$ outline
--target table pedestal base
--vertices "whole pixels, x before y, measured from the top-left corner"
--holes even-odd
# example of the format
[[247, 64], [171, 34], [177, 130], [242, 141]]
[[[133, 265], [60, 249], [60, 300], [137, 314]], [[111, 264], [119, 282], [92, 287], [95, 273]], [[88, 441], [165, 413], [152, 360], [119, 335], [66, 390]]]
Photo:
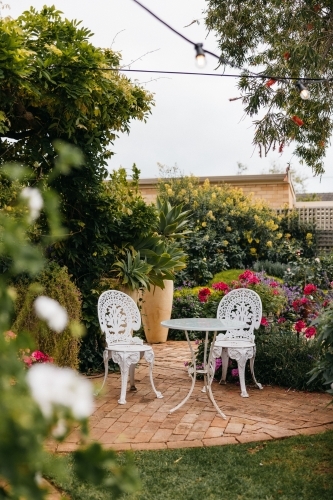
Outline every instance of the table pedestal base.
[[[188, 372], [192, 380], [191, 386], [189, 391], [185, 398], [175, 407], [169, 410], [169, 414], [171, 414], [183, 406], [187, 402], [191, 395], [194, 389], [196, 378], [197, 373], [203, 374], [204, 378], [204, 387], [202, 392], [205, 392], [219, 415], [224, 419], [226, 419], [226, 417], [217, 404], [214, 398], [211, 388], [211, 384], [214, 377], [215, 369], [215, 358], [213, 355], [213, 347], [209, 351], [208, 359], [207, 361], [208, 338], [208, 330], [205, 334], [204, 355], [204, 365], [203, 369], [197, 370], [196, 367], [196, 360], [195, 353], [189, 338], [187, 329], [185, 331], [186, 338], [190, 349], [192, 361], [192, 365], [189, 369]], [[217, 332], [215, 330], [211, 346], [214, 346], [215, 341]]]

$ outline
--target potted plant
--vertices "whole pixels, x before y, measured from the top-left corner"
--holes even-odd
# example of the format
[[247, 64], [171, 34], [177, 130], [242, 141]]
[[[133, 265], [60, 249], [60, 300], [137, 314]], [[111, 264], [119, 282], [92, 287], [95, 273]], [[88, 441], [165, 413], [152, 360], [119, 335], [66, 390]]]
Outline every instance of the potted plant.
[[131, 248], [126, 249], [127, 254], [126, 258], [119, 259], [113, 266], [117, 273], [121, 286], [126, 286], [133, 290], [143, 290], [143, 297], [141, 310], [144, 330], [148, 342], [153, 343], [166, 342], [168, 331], [160, 325], [161, 321], [171, 318], [173, 295], [173, 282], [175, 273], [186, 266], [186, 254], [177, 244], [176, 240], [188, 232], [186, 228], [190, 211], [182, 211], [182, 205], [172, 207], [169, 202], [157, 198], [158, 224], [155, 232], [134, 242]]

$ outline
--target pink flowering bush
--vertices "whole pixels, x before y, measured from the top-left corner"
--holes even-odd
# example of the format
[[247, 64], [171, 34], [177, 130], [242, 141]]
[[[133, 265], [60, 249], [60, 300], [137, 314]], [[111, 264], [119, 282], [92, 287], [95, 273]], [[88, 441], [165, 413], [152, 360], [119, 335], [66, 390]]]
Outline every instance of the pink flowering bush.
[[49, 356], [38, 350], [32, 352], [30, 356], [29, 356], [25, 354], [22, 358], [27, 367], [29, 367], [36, 363], [53, 363], [53, 358]]
[[317, 286], [313, 284], [307, 284], [304, 288], [303, 292], [304, 292], [305, 295], [310, 295], [314, 294], [317, 290]]
[[229, 285], [223, 282], [217, 282], [219, 283], [214, 283], [212, 284], [212, 288], [215, 290], [222, 291], [227, 294], [230, 289]]
[[200, 302], [204, 303], [208, 301], [208, 298], [211, 294], [211, 292], [209, 288], [203, 288], [199, 290], [198, 294], [198, 298]]

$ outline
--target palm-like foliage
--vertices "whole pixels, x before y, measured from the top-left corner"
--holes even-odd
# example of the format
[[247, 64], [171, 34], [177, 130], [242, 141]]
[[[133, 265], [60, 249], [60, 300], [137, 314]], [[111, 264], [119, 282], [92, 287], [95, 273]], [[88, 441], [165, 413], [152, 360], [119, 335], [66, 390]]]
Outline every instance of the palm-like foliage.
[[117, 277], [121, 280], [121, 284], [129, 287], [133, 290], [141, 287], [150, 289], [150, 282], [148, 276], [152, 268], [152, 266], [145, 261], [141, 259], [140, 252], [135, 253], [134, 258], [131, 253], [131, 252], [127, 250], [127, 258], [116, 261], [113, 265], [114, 268], [118, 268], [118, 272]]
[[182, 211], [183, 204], [172, 207], [169, 202], [157, 198], [157, 209], [159, 216], [159, 224], [156, 232], [138, 240], [134, 243], [130, 250], [126, 250], [127, 254], [127, 258], [118, 260], [113, 267], [118, 269], [117, 277], [120, 279], [122, 284], [129, 286], [133, 289], [143, 287], [149, 290], [151, 285], [164, 288], [164, 280], [169, 279], [173, 280], [176, 272], [186, 267], [186, 253], [178, 246], [174, 240], [181, 237], [190, 232], [185, 229], [188, 222], [188, 216], [191, 211]]
[[159, 234], [165, 237], [170, 238], [178, 238], [182, 237], [186, 234], [190, 233], [191, 231], [185, 229], [189, 221], [188, 217], [191, 211], [182, 211], [183, 204], [176, 205], [173, 208], [168, 200], [157, 197], [156, 203], [157, 209], [159, 213], [159, 225], [158, 230]]

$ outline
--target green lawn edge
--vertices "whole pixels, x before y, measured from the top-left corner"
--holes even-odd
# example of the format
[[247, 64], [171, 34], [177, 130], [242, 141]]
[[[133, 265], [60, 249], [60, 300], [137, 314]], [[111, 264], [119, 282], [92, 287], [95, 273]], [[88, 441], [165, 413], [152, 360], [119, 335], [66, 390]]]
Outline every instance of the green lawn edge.
[[[196, 448], [187, 448], [170, 450], [140, 451], [133, 452], [134, 463], [138, 469], [143, 488], [135, 494], [122, 495], [121, 499], [140, 500], [199, 500], [203, 499], [254, 500], [333, 500], [333, 430], [324, 433], [307, 436], [298, 436], [277, 440], [255, 442], [244, 444]], [[46, 477], [58, 488], [69, 495], [72, 500], [113, 500], [108, 491], [86, 485], [75, 478], [73, 474], [72, 454], [62, 455], [49, 455], [46, 465]], [[57, 477], [59, 462], [65, 462], [67, 473], [65, 477]], [[124, 463], [127, 457], [126, 453], [119, 453], [119, 462]]]

